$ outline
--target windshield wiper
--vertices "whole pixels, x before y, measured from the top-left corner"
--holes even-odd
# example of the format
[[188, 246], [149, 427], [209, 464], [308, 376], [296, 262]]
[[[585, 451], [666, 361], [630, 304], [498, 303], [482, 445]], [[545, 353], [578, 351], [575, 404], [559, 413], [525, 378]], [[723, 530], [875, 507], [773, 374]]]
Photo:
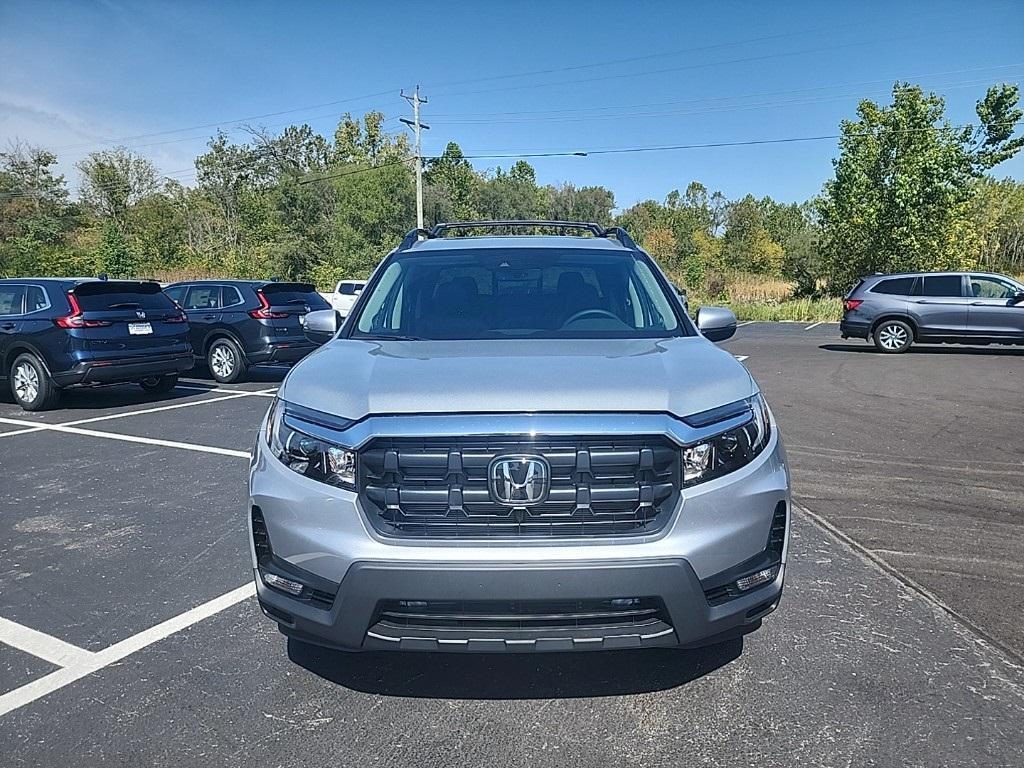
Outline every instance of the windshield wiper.
[[108, 309], [139, 308], [141, 304], [134, 302], [124, 302], [122, 303], [116, 303], [108, 305]]
[[377, 341], [391, 340], [398, 341], [426, 341], [431, 340], [422, 337], [411, 335], [375, 335], [372, 336], [355, 337], [366, 340]]

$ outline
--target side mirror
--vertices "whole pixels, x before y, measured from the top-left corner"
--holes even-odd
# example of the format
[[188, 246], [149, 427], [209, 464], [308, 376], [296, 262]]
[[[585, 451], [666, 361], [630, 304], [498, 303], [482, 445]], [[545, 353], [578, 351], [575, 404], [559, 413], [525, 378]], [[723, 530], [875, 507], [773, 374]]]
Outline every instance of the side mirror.
[[698, 329], [704, 337], [713, 342], [719, 342], [729, 339], [735, 334], [737, 327], [737, 320], [733, 312], [725, 308], [719, 307], [703, 307], [698, 310], [695, 318]]
[[327, 309], [310, 312], [304, 316], [304, 332], [307, 339], [313, 343], [322, 344], [330, 341], [337, 332], [340, 324], [337, 311], [333, 309]]
[[1011, 300], [1011, 304], [1015, 305], [1024, 303], [1024, 291], [1022, 291], [1017, 293]]

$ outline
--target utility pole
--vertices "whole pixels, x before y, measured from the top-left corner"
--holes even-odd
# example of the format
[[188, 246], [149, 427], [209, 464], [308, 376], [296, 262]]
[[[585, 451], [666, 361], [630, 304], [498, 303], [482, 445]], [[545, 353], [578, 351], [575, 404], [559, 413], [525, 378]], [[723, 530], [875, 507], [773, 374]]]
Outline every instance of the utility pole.
[[421, 123], [419, 105], [427, 103], [427, 99], [421, 98], [419, 94], [419, 86], [417, 85], [412, 95], [405, 94], [403, 89], [400, 93], [402, 97], [411, 103], [413, 110], [413, 120], [399, 118], [401, 122], [413, 128], [415, 139], [415, 165], [417, 200], [417, 227], [421, 229], [424, 227], [423, 197], [421, 135], [421, 129], [429, 129], [429, 126]]

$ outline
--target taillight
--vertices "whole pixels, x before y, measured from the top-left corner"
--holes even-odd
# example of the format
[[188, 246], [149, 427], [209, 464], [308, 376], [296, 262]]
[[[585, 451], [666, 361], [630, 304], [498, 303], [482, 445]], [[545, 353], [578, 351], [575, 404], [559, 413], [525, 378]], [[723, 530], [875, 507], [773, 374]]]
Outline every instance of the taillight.
[[100, 320], [87, 320], [82, 317], [82, 311], [74, 294], [69, 292], [67, 297], [71, 306], [71, 313], [65, 316], [55, 318], [53, 322], [59, 327], [67, 329], [84, 328], [103, 327], [110, 326], [112, 322]]
[[187, 322], [187, 316], [185, 312], [178, 307], [178, 313], [169, 317], [165, 318], [164, 322], [178, 324]]
[[857, 309], [863, 302], [863, 300], [855, 299], [843, 299], [843, 305], [844, 311], [848, 312]]
[[289, 313], [285, 312], [272, 312], [268, 301], [262, 291], [257, 290], [256, 294], [261, 306], [260, 308], [249, 312], [250, 316], [256, 319], [283, 319], [289, 317]]

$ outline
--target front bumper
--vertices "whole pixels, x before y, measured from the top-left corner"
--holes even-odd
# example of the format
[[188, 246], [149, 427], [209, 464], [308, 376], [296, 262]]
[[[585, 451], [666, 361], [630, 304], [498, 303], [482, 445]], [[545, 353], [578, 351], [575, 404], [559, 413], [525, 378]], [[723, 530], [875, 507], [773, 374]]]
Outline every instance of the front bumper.
[[[266, 585], [260, 574], [255, 549], [251, 550], [261, 608], [288, 636], [333, 648], [465, 651], [513, 651], [579, 650], [630, 647], [696, 646], [757, 629], [763, 617], [775, 609], [781, 596], [788, 545], [788, 513], [778, 573], [770, 582], [721, 602], [704, 593], [717, 577], [765, 552], [776, 508], [791, 509], [786, 455], [775, 427], [768, 448], [749, 465], [726, 476], [685, 490], [664, 529], [653, 536], [506, 540], [433, 540], [384, 538], [370, 525], [355, 494], [298, 476], [265, 451], [263, 435], [258, 439], [250, 476], [250, 505], [258, 510], [281, 574], [312, 584], [319, 590], [319, 601], [300, 600]], [[655, 599], [663, 606], [663, 624], [583, 630], [566, 626], [461, 632], [449, 628], [406, 631], [382, 624], [381, 605], [387, 601], [588, 601], [632, 598]]]
[[[709, 605], [694, 571], [685, 559], [562, 562], [524, 566], [516, 564], [357, 562], [350, 568], [329, 611], [305, 604], [264, 585], [257, 571], [256, 579], [259, 603], [265, 615], [278, 622], [283, 634], [308, 642], [341, 649], [494, 652], [529, 652], [661, 647], [695, 647], [720, 638], [741, 635], [759, 628], [761, 619], [777, 607], [784, 583], [782, 572], [769, 584], [723, 605]], [[554, 594], [563, 601], [629, 596], [657, 596], [664, 604], [664, 620], [641, 625], [573, 626], [554, 625], [487, 628], [445, 625], [426, 628], [393, 626], [380, 617], [380, 603], [415, 597], [417, 601], [493, 601], [497, 598], [520, 601], [548, 601]]]
[[52, 377], [57, 385], [63, 387], [79, 385], [123, 383], [172, 374], [179, 374], [192, 369], [194, 365], [193, 351], [188, 350], [180, 353], [155, 355], [124, 359], [100, 360], [81, 362], [66, 371], [53, 372]]

